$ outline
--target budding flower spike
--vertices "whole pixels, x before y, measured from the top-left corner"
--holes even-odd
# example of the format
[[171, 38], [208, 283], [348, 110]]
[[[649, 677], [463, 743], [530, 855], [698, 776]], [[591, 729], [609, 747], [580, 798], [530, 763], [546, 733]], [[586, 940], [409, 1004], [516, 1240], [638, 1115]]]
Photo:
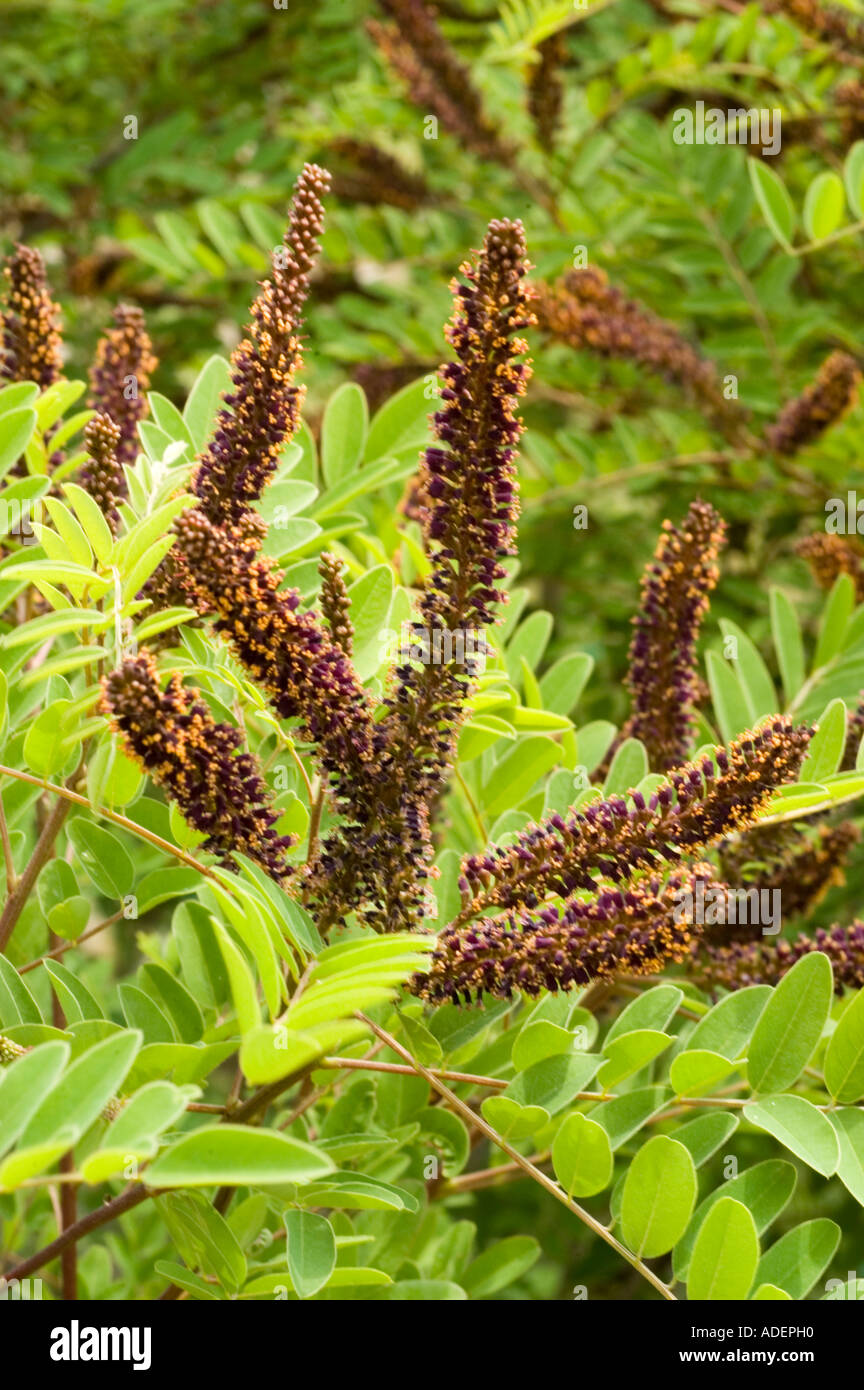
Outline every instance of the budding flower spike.
[[801, 395], [787, 403], [783, 408], [776, 422], [765, 431], [765, 439], [769, 448], [779, 455], [791, 456], [815, 441], [827, 430], [842, 419], [858, 402], [861, 374], [855, 359], [845, 352], [835, 351], [823, 363], [814, 382], [805, 388]]
[[201, 849], [219, 856], [223, 868], [236, 869], [231, 853], [243, 853], [258, 864], [277, 882], [284, 882], [292, 871], [284, 856], [293, 840], [278, 835], [274, 827], [278, 817], [256, 758], [242, 749], [242, 730], [226, 723], [217, 723], [197, 691], [185, 689], [177, 672], [171, 675], [164, 692], [161, 688], [155, 659], [144, 650], [136, 656], [129, 656], [102, 681], [102, 707], [131, 753], [182, 812], [191, 825], [205, 836]]
[[122, 470], [122, 464], [134, 464], [139, 449], [138, 424], [148, 413], [147, 393], [150, 388], [152, 376], [158, 365], [146, 327], [143, 312], [136, 306], [121, 304], [114, 309], [112, 326], [99, 341], [90, 374], [91, 390], [88, 403], [91, 408], [111, 418], [119, 430], [118, 442], [114, 452], [121, 467], [117, 476], [124, 490], [116, 493], [119, 498], [125, 495], [125, 477]]
[[351, 605], [339, 560], [334, 555], [324, 552], [320, 557], [318, 569], [322, 579], [320, 598], [322, 613], [330, 630], [332, 639], [349, 658], [352, 654], [354, 631], [350, 616]]
[[620, 742], [629, 737], [641, 739], [647, 751], [651, 768], [663, 772], [684, 761], [692, 745], [699, 684], [696, 644], [703, 619], [709, 607], [709, 595], [718, 581], [717, 557], [726, 540], [726, 525], [710, 505], [696, 500], [679, 528], [666, 521], [653, 559], [643, 576], [640, 608], [634, 620], [635, 633], [630, 648], [627, 684], [632, 700], [632, 712], [620, 735]]
[[119, 457], [121, 445], [121, 428], [106, 414], [96, 414], [88, 421], [84, 431], [84, 443], [88, 458], [81, 470], [80, 483], [99, 505], [113, 533], [116, 534], [121, 519], [116, 506], [125, 494], [125, 478]]
[[0, 354], [0, 379], [9, 382], [34, 382], [43, 390], [52, 385], [63, 375], [62, 343], [59, 331], [60, 309], [50, 294], [42, 255], [34, 249], [18, 244], [7, 260], [3, 272], [7, 283], [6, 304], [2, 316], [2, 350]]
[[218, 416], [214, 433], [198, 464], [192, 487], [205, 517], [220, 525], [240, 524], [275, 473], [281, 453], [299, 425], [304, 389], [294, 383], [302, 361], [300, 330], [312, 270], [319, 253], [324, 214], [321, 200], [329, 187], [330, 175], [316, 165], [306, 164], [297, 180], [283, 245], [275, 253], [272, 277], [264, 282], [251, 310], [252, 322], [247, 335], [234, 350], [231, 360], [231, 385]]

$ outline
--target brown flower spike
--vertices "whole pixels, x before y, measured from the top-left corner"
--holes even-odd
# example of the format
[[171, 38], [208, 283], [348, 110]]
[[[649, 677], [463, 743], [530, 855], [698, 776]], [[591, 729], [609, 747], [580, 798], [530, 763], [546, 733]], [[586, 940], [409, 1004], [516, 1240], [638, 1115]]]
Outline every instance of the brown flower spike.
[[484, 110], [482, 99], [473, 84], [469, 70], [442, 34], [432, 9], [421, 0], [381, 0], [381, 7], [394, 23], [387, 24], [368, 19], [366, 28], [388, 64], [403, 82], [413, 103], [425, 112], [434, 113], [445, 128], [467, 148], [488, 160], [508, 163], [513, 153], [512, 148], [501, 140]]
[[673, 324], [667, 323], [637, 301], [631, 300], [610, 284], [603, 270], [590, 266], [571, 270], [555, 284], [538, 286], [537, 318], [542, 332], [577, 349], [588, 349], [604, 357], [631, 360], [677, 384], [691, 396], [712, 423], [733, 441], [740, 435], [746, 415], [735, 399], [726, 399], [714, 364], [702, 357]]
[[[90, 375], [91, 394], [87, 402], [90, 407], [111, 418], [119, 430], [119, 441], [115, 453], [119, 464], [134, 464], [139, 447], [137, 425], [148, 413], [147, 393], [150, 387], [152, 375], [158, 365], [146, 327], [143, 312], [136, 306], [121, 304], [113, 312], [113, 325], [99, 341]], [[125, 496], [125, 482], [121, 468], [117, 478], [123, 489], [116, 496]]]
[[130, 656], [102, 682], [103, 709], [135, 758], [177, 805], [191, 825], [206, 836], [201, 848], [218, 855], [225, 868], [236, 869], [230, 854], [238, 851], [258, 863], [274, 880], [283, 881], [291, 871], [284, 855], [292, 840], [278, 835], [273, 827], [278, 817], [270, 802], [270, 795], [256, 759], [248, 752], [241, 752], [242, 731], [232, 725], [215, 721], [198, 691], [184, 689], [179, 674], [173, 673], [162, 692], [154, 658], [144, 650], [136, 656]]
[[467, 928], [446, 930], [439, 938], [426, 975], [415, 978], [413, 991], [430, 1002], [470, 1003], [484, 993], [508, 999], [518, 992], [532, 997], [544, 990], [558, 992], [623, 972], [639, 975], [657, 974], [668, 963], [685, 961], [697, 930], [680, 909], [681, 902], [694, 897], [696, 881], [709, 882], [713, 874], [709, 866], [698, 865], [695, 869], [666, 879], [648, 878], [625, 889], [606, 889], [591, 901], [573, 899], [561, 908], [551, 907], [534, 916], [524, 915], [481, 921]]
[[430, 191], [422, 179], [407, 169], [386, 151], [369, 142], [349, 137], [340, 137], [331, 144], [328, 165], [332, 165], [332, 190], [334, 195], [347, 201], [394, 206], [409, 211], [414, 210], [428, 200]]
[[0, 356], [0, 378], [10, 382], [36, 382], [43, 391], [62, 376], [61, 338], [59, 331], [60, 308], [52, 297], [47, 283], [42, 255], [34, 249], [18, 244], [6, 261], [4, 272], [7, 283], [6, 305], [2, 318], [2, 352]]
[[840, 574], [848, 574], [854, 582], [857, 602], [864, 600], [864, 548], [858, 538], [831, 533], [817, 532], [797, 542], [795, 552], [806, 560], [816, 581], [823, 590], [830, 590]]
[[538, 145], [545, 150], [554, 149], [559, 132], [564, 95], [564, 87], [561, 75], [561, 69], [567, 58], [567, 45], [564, 33], [559, 30], [541, 42], [537, 48], [537, 58], [530, 70], [528, 77], [528, 99], [529, 111], [533, 121]]
[[702, 621], [709, 606], [709, 596], [718, 581], [717, 556], [725, 543], [726, 525], [711, 505], [696, 500], [679, 528], [665, 520], [653, 562], [647, 566], [642, 582], [641, 604], [634, 621], [635, 632], [630, 649], [627, 682], [633, 710], [619, 737], [639, 738], [647, 749], [651, 769], [664, 772], [684, 761], [692, 745], [694, 713], [699, 690], [696, 645]]
[[323, 222], [322, 197], [329, 186], [329, 173], [315, 165], [306, 164], [297, 180], [285, 239], [274, 260], [272, 279], [265, 281], [252, 308], [252, 325], [231, 357], [231, 387], [218, 416], [213, 436], [201, 457], [192, 485], [205, 517], [219, 525], [243, 524], [245, 513], [260, 496], [277, 467], [280, 454], [298, 426], [305, 388], [295, 385], [295, 376], [302, 363], [300, 328], [311, 272], [318, 254]]
[[805, 388], [803, 392], [784, 406], [775, 423], [765, 431], [765, 440], [771, 450], [785, 456], [791, 456], [815, 441], [829, 428], [839, 422], [858, 400], [861, 375], [855, 359], [846, 353], [836, 350], [823, 363], [813, 383]]
[[125, 494], [125, 479], [118, 455], [121, 444], [121, 429], [107, 414], [96, 414], [88, 421], [84, 431], [84, 444], [89, 459], [81, 468], [80, 482], [99, 505], [112, 531], [116, 535], [120, 520], [117, 504]]

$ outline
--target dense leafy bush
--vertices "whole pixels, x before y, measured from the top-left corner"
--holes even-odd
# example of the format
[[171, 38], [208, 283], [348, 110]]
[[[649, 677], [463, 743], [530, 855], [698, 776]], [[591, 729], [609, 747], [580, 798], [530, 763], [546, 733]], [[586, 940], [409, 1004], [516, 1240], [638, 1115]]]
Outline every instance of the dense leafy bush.
[[[505, 3], [497, 14], [389, 0], [345, 35], [343, 6], [324, 3], [311, 17], [233, 5], [220, 33], [166, 3], [152, 27], [121, 5], [126, 37], [169, 47], [136, 102], [118, 75], [112, 23], [90, 71], [113, 135], [84, 107], [59, 161], [52, 121], [79, 81], [64, 31], [17, 10], [5, 85], [23, 112], [5, 175], [14, 242], [6, 262], [0, 390], [3, 909], [0, 913], [0, 1276], [42, 1276], [49, 1297], [239, 1299], [800, 1299], [860, 1297], [864, 1192], [864, 924], [858, 920], [858, 800], [864, 791], [864, 552], [833, 494], [855, 487], [862, 430], [854, 296], [861, 180], [853, 95], [825, 96], [861, 43], [853, 22], [780, 4], [771, 12]], [[795, 133], [779, 174], [756, 148], [674, 143], [675, 107], [766, 105]], [[278, 102], [282, 58], [320, 41], [320, 67], [291, 65], [298, 97], [289, 117]], [[211, 349], [259, 274], [264, 278], [230, 362]], [[24, 115], [31, 46], [43, 43], [53, 91]], [[176, 78], [190, 50], [206, 60], [188, 89]], [[286, 150], [299, 173], [284, 226]]]

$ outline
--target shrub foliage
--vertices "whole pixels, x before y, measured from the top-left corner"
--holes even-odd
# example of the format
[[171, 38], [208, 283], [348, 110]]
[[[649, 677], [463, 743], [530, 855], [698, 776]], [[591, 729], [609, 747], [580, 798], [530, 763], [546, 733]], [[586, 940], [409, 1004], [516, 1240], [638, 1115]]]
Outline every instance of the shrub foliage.
[[[849, 297], [835, 286], [850, 267], [862, 196], [856, 81], [827, 94], [815, 57], [838, 75], [863, 42], [853, 13], [778, 3], [768, 12], [505, 0], [498, 10], [387, 0], [338, 46], [333, 3], [311, 18], [332, 90], [286, 124], [252, 117], [236, 144], [200, 122], [208, 81], [139, 132], [103, 164], [55, 168], [25, 197], [34, 167], [15, 149], [0, 350], [0, 833], [4, 881], [0, 949], [0, 1277], [44, 1274], [51, 1297], [214, 1299], [767, 1298], [856, 1297], [864, 1184], [864, 926], [856, 908], [859, 799], [864, 791], [864, 568], [855, 524], [824, 528], [825, 499], [858, 469], [860, 372]], [[778, 108], [789, 133], [780, 174], [758, 149], [674, 143], [672, 98], [688, 107], [703, 88], [717, 101]], [[233, 81], [243, 90], [280, 25], [290, 47], [296, 19], [239, 4], [213, 61], [246, 52]], [[38, 248], [86, 172], [101, 195], [87, 234], [106, 237], [85, 266], [73, 225], [62, 272]], [[235, 304], [253, 299], [230, 359], [213, 352], [213, 305]], [[285, 221], [281, 174], [287, 139], [297, 170]], [[28, 118], [48, 165], [53, 144], [38, 107]], [[15, 52], [3, 81], [19, 99], [28, 80]], [[199, 150], [217, 151], [212, 181], [196, 184]], [[818, 150], [805, 138], [818, 102], [825, 125]], [[120, 97], [108, 54], [101, 75], [112, 106]], [[382, 131], [357, 135], [371, 106]]]

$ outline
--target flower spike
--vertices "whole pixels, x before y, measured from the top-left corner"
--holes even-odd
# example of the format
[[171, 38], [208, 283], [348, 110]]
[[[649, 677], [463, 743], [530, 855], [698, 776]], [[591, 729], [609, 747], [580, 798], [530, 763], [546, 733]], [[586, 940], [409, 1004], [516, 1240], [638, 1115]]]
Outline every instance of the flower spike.
[[36, 382], [43, 391], [62, 376], [62, 345], [59, 330], [60, 309], [52, 297], [47, 283], [43, 258], [35, 249], [18, 244], [5, 263], [4, 274], [8, 285], [6, 307], [2, 317], [2, 351], [0, 355], [0, 378], [10, 382]]
[[278, 817], [270, 804], [270, 794], [256, 759], [249, 752], [240, 752], [242, 731], [228, 723], [217, 723], [197, 691], [184, 689], [179, 674], [175, 672], [162, 692], [155, 661], [148, 651], [127, 657], [119, 667], [102, 680], [103, 709], [137, 761], [176, 804], [190, 823], [207, 837], [201, 848], [218, 855], [224, 868], [237, 869], [229, 855], [238, 851], [258, 863], [275, 880], [283, 882], [291, 871], [284, 857], [291, 837], [280, 837], [273, 828]]
[[708, 596], [718, 581], [717, 555], [725, 542], [726, 525], [710, 505], [696, 500], [679, 528], [665, 521], [653, 562], [647, 566], [642, 583], [641, 605], [634, 621], [635, 632], [630, 648], [627, 684], [632, 700], [632, 714], [620, 733], [620, 740], [630, 737], [641, 739], [646, 748], [652, 769], [665, 772], [685, 759], [692, 744], [695, 708], [699, 687], [695, 645], [709, 602]]
[[137, 425], [148, 413], [147, 395], [153, 373], [158, 365], [146, 327], [143, 312], [136, 306], [121, 304], [114, 309], [113, 325], [99, 341], [90, 375], [91, 392], [88, 403], [90, 407], [111, 418], [119, 429], [119, 442], [114, 452], [121, 467], [118, 477], [123, 489], [117, 496], [125, 496], [125, 480], [122, 470], [122, 464], [134, 464], [139, 448]]
[[300, 333], [303, 309], [323, 227], [322, 198], [329, 186], [329, 174], [318, 166], [306, 164], [297, 180], [285, 239], [274, 260], [272, 279], [265, 281], [251, 311], [253, 323], [231, 357], [231, 386], [218, 416], [213, 436], [201, 457], [192, 485], [205, 517], [218, 525], [242, 524], [245, 513], [260, 496], [276, 469], [280, 455], [298, 427], [305, 388], [295, 385], [295, 376], [302, 363]]

